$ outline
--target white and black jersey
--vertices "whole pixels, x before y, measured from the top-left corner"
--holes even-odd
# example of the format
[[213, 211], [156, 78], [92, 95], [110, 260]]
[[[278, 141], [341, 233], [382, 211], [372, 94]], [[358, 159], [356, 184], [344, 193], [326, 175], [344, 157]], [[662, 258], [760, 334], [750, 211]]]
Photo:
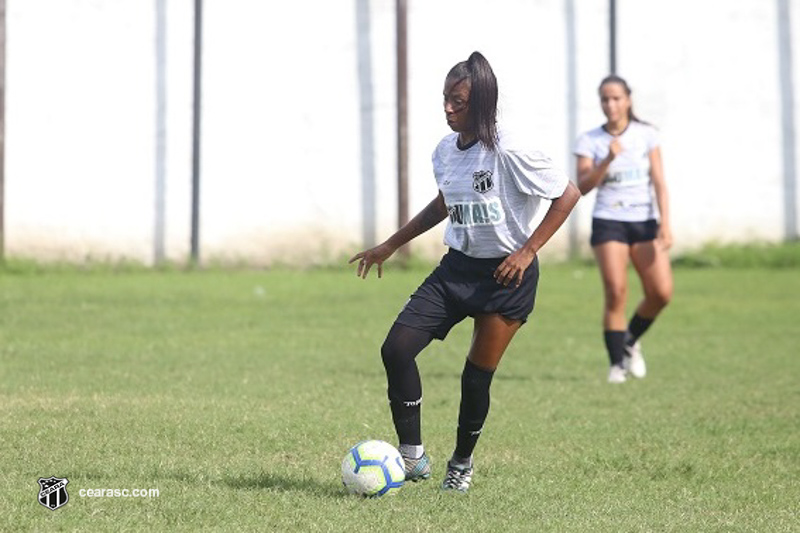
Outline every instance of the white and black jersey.
[[444, 239], [446, 245], [472, 258], [493, 258], [506, 256], [521, 248], [532, 234], [531, 223], [544, 199], [552, 200], [561, 196], [569, 183], [567, 175], [553, 164], [549, 158], [540, 152], [519, 147], [506, 135], [500, 134], [498, 144], [494, 153], [477, 141], [465, 147], [457, 146], [458, 133], [451, 133], [437, 145], [432, 157], [435, 177], [448, 209], [449, 219]]
[[[638, 222], [655, 219], [657, 212], [651, 185], [649, 153], [659, 145], [658, 132], [653, 126], [632, 120], [619, 138], [623, 150], [609, 165], [607, 173], [598, 187], [593, 213], [593, 218], [630, 222]], [[574, 151], [575, 155], [591, 158], [597, 166], [609, 154], [609, 146], [614, 137], [602, 127], [598, 127], [582, 134], [577, 140]]]

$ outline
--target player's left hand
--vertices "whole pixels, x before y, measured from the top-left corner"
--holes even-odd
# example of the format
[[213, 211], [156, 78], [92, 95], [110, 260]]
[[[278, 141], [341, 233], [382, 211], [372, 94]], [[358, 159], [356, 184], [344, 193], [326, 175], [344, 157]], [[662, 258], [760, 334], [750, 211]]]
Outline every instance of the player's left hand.
[[505, 286], [512, 284], [517, 288], [521, 285], [525, 272], [534, 260], [536, 254], [523, 248], [511, 254], [499, 265], [495, 271], [494, 276], [497, 282]]

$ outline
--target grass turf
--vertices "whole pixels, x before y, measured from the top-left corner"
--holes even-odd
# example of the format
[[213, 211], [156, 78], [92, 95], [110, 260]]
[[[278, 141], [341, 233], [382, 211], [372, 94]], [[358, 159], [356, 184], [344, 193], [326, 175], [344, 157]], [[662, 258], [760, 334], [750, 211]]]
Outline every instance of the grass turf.
[[[438, 487], [454, 442], [460, 372], [471, 332], [468, 321], [456, 327], [445, 342], [434, 342], [419, 358], [424, 387], [423, 434], [435, 466], [432, 480], [403, 487], [397, 496], [372, 501], [345, 495], [338, 476], [341, 459], [352, 444], [367, 437], [395, 441], [385, 397], [385, 379], [377, 351], [393, 318], [428, 271], [388, 267], [382, 279], [358, 280], [351, 270], [196, 271], [188, 272], [42, 270], [0, 273], [0, 452], [5, 467], [0, 482], [0, 513], [9, 531], [137, 531], [141, 530], [330, 531], [649, 531], [797, 531], [800, 496], [800, 358], [800, 277], [795, 269], [676, 269], [675, 300], [643, 340], [649, 376], [615, 387], [605, 383], [606, 363], [600, 328], [601, 290], [596, 269], [585, 266], [544, 264], [535, 313], [510, 346], [492, 387], [492, 409], [477, 451], [473, 489], [466, 495], [441, 493]], [[69, 504], [51, 512], [37, 503], [38, 477], [68, 477]], [[158, 498], [80, 498], [80, 488], [158, 488]], [[640, 294], [632, 276], [631, 308]]]

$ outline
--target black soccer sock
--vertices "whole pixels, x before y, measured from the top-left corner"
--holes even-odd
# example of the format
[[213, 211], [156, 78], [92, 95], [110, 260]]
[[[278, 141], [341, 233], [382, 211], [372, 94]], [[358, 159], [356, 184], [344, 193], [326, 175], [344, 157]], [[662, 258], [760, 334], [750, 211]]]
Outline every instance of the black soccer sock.
[[626, 342], [628, 346], [632, 346], [647, 330], [651, 326], [655, 319], [642, 318], [638, 313], [634, 313], [629, 323], [628, 328]]
[[463, 459], [471, 457], [480, 435], [490, 407], [490, 387], [494, 372], [481, 369], [467, 359], [461, 378], [461, 400], [459, 414], [456, 444], [454, 456]]
[[626, 331], [620, 331], [604, 330], [604, 338], [611, 365], [622, 366], [625, 349], [625, 341]]
[[382, 360], [386, 371], [388, 386], [387, 390], [393, 421], [400, 444], [421, 445], [421, 412], [422, 390], [421, 380], [415, 358], [430, 342], [433, 336], [429, 333], [395, 323], [390, 330], [381, 349]]

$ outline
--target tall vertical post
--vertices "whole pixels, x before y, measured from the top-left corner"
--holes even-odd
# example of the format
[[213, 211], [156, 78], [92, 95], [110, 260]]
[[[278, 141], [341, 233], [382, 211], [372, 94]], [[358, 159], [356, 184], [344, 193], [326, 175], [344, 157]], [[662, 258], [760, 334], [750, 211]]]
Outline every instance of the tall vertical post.
[[617, 45], [616, 0], [609, 0], [609, 74], [616, 74], [617, 70]]
[[165, 218], [166, 158], [166, 101], [167, 97], [166, 70], [166, 0], [156, 0], [156, 41], [155, 46], [156, 60], [156, 128], [155, 171], [155, 188], [154, 253], [154, 261], [156, 265], [163, 263], [165, 256]]
[[[573, 148], [577, 133], [577, 55], [575, 13], [575, 0], [566, 0], [565, 5], [566, 67], [567, 78], [566, 82], [567, 147], [567, 165], [569, 175], [575, 168], [573, 153]], [[568, 258], [575, 259], [579, 256], [578, 224], [578, 210], [581, 205], [577, 205], [569, 218], [568, 227]]]
[[6, 0], [0, 0], [0, 264], [5, 263], [5, 197], [4, 193], [5, 177], [5, 122], [6, 110], [5, 103], [6, 55]]
[[373, 113], [374, 105], [371, 47], [370, 41], [371, 29], [370, 0], [356, 0], [356, 7], [359, 91], [360, 105], [360, 130], [362, 201], [362, 231], [363, 247], [372, 248], [376, 243], [376, 192]]
[[798, 233], [797, 192], [797, 177], [795, 113], [794, 99], [795, 95], [793, 75], [792, 38], [790, 18], [791, 12], [789, 0], [777, 0], [778, 27], [779, 65], [781, 100], [781, 122], [782, 136], [784, 215], [784, 237], [786, 241], [797, 241], [800, 237]]
[[200, 262], [199, 235], [200, 209], [200, 187], [201, 109], [202, 55], [202, 14], [203, 0], [195, 0], [194, 27], [195, 38], [194, 43], [193, 117], [192, 152], [192, 200], [191, 223], [191, 263], [198, 266]]
[[[405, 225], [409, 219], [408, 178], [408, 136], [407, 53], [407, 0], [396, 0], [396, 21], [397, 105], [397, 134], [398, 202], [398, 227]], [[400, 257], [404, 260], [408, 259], [410, 252], [409, 246], [403, 246], [400, 250]]]

